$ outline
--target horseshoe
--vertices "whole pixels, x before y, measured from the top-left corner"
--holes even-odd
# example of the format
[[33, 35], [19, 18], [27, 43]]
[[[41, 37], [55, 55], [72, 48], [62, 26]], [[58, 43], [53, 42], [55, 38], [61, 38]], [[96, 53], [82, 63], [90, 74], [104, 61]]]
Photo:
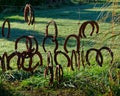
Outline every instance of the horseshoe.
[[87, 25], [90, 24], [92, 26], [92, 30], [91, 33], [93, 33], [94, 29], [94, 24], [88, 21], [87, 21], [85, 22], [81, 25], [81, 26], [79, 30], [79, 37], [83, 38], [83, 35], [86, 39], [86, 36], [84, 32]]
[[7, 18], [3, 23], [2, 28], [2, 36], [5, 37], [4, 32], [5, 24], [8, 23], [8, 29], [7, 38], [11, 37], [10, 36], [10, 22]]
[[[6, 65], [7, 64], [8, 60], [8, 56], [7, 52], [3, 52], [5, 53], [1, 56], [0, 57], [2, 70], [4, 73], [6, 70], [7, 65], [6, 67]], [[5, 65], [5, 59], [6, 57], [6, 63]]]
[[6, 57], [6, 63], [7, 61], [7, 56], [8, 58], [7, 52], [3, 52], [5, 53], [1, 56], [0, 57], [2, 70], [4, 73], [6, 71], [5, 60]]
[[[51, 36], [46, 36], [43, 40], [43, 41], [42, 45], [45, 52], [46, 52], [45, 46], [45, 42], [48, 38], [52, 38], [53, 39], [55, 37]], [[54, 40], [55, 45], [54, 54], [58, 48], [58, 43], [57, 39]]]
[[70, 67], [71, 65], [70, 59], [68, 55], [65, 53], [61, 51], [57, 51], [56, 53], [55, 51], [54, 60], [56, 64], [56, 65], [60, 65], [57, 60], [57, 56], [60, 54], [62, 54], [67, 58], [68, 62], [67, 67]]
[[[38, 43], [35, 37], [33, 36], [22, 36], [18, 38], [17, 38], [15, 42], [15, 50], [17, 50], [18, 44], [18, 43], [20, 40], [25, 38], [26, 40], [26, 45], [27, 51], [25, 51], [31, 53], [29, 52], [34, 53], [36, 53], [38, 50]], [[37, 48], [32, 48], [32, 40], [34, 40], [36, 47]], [[29, 42], [29, 43], [28, 44], [28, 42]], [[36, 52], [33, 52], [34, 51]]]
[[21, 53], [19, 52], [15, 52], [11, 53], [8, 57], [7, 64], [7, 69], [9, 70], [13, 68], [10, 67], [10, 63], [11, 59], [15, 57], [16, 55], [18, 57], [17, 62], [17, 67], [19, 71], [21, 68], [21, 62], [24, 62], [22, 61], [21, 60]]
[[85, 22], [83, 23], [82, 24], [79, 29], [79, 34], [78, 35], [81, 39], [83, 37], [82, 34], [83, 30], [82, 32], [83, 29], [83, 26], [85, 26]]
[[[47, 66], [54, 66], [53, 65], [53, 58], [51, 52], [52, 51], [48, 51], [47, 56]], [[52, 65], [50, 65], [50, 64], [51, 64]]]
[[[18, 43], [20, 40], [25, 38], [26, 40], [26, 45], [27, 51], [33, 50], [32, 49], [32, 43], [31, 39], [27, 36], [22, 36], [18, 38], [17, 38], [15, 42], [15, 49], [16, 51], [18, 47]], [[29, 42], [29, 49], [28, 46], [28, 40]]]
[[93, 33], [95, 28], [94, 27], [94, 23], [92, 22], [86, 22], [84, 26], [83, 27], [82, 32], [84, 37], [86, 38], [85, 31], [87, 25], [90, 24], [92, 26], [92, 30], [90, 34]]
[[85, 68], [85, 66], [84, 61], [85, 63], [84, 56], [84, 50], [82, 50], [81, 53], [81, 61], [84, 68]]
[[55, 79], [60, 83], [62, 81], [63, 77], [63, 69], [61, 65], [59, 64], [57, 65], [56, 66], [55, 75]]
[[[31, 49], [33, 48], [31, 48], [29, 51], [33, 53], [34, 49], [36, 51], [34, 52], [35, 54], [38, 50], [38, 44], [37, 39], [33, 36], [28, 36], [28, 38], [31, 38], [29, 39], [34, 40], [36, 48]], [[26, 45], [28, 46], [28, 42]], [[28, 47], [27, 49], [29, 49]]]
[[[34, 36], [27, 36], [30, 39], [30, 44], [28, 45], [28, 39], [26, 38], [26, 48], [29, 49], [27, 51], [23, 51], [24, 52], [24, 54], [27, 54], [22, 56], [24, 56], [24, 58], [29, 58], [31, 54], [37, 53], [38, 52], [38, 43], [35, 37]], [[34, 40], [36, 48], [32, 48], [32, 45], [33, 43], [32, 40]], [[30, 45], [30, 46], [29, 45]]]
[[78, 52], [78, 71], [80, 68], [80, 52]]
[[[95, 21], [91, 21], [94, 25], [96, 28], [96, 33], [100, 32], [99, 31], [99, 26], [97, 22]], [[94, 31], [93, 30], [90, 34], [91, 37], [92, 35]]]
[[2, 57], [0, 56], [1, 65], [2, 71], [3, 72], [7, 71], [6, 70], [4, 61]]
[[49, 75], [48, 71], [50, 71], [50, 72], [49, 85], [53, 84], [54, 75], [53, 68], [53, 59], [52, 55], [50, 51], [48, 51], [47, 56], [47, 66], [44, 71], [44, 75], [46, 79], [46, 75]]
[[106, 50], [110, 53], [111, 57], [112, 58], [111, 63], [113, 62], [113, 53], [111, 49], [107, 47], [101, 47], [99, 50], [99, 51]]
[[85, 30], [86, 27], [89, 23], [92, 27], [92, 31], [90, 32], [90, 36], [92, 36], [92, 35], [95, 30], [96, 27], [96, 33], [100, 32], [99, 31], [99, 26], [97, 22], [93, 21], [87, 21], [83, 23], [79, 29], [79, 35], [78, 36], [82, 38], [85, 37], [86, 39]]
[[[5, 65], [5, 59], [6, 57], [6, 61], [7, 67], [6, 65], [7, 69], [8, 70], [12, 70], [12, 67], [10, 67], [10, 61], [13, 57], [18, 56], [19, 59], [20, 57], [20, 53], [18, 51], [16, 55], [16, 52], [11, 53], [13, 54], [7, 55], [7, 52], [3, 52], [5, 53], [1, 56], [3, 57], [0, 57], [1, 63], [1, 65], [4, 72], [6, 70]], [[21, 68], [20, 63], [18, 58], [17, 63], [18, 70]]]
[[98, 50], [96, 57], [96, 60], [99, 66], [102, 67], [103, 61], [103, 57], [100, 51]]
[[[2, 71], [4, 72], [5, 70], [4, 64], [2, 63], [3, 61], [2, 61], [2, 57], [0, 56], [0, 63], [1, 65], [0, 65], [2, 69]], [[3, 65], [2, 64], [3, 64]], [[4, 70], [3, 70], [4, 69]]]
[[74, 72], [73, 63], [73, 56], [75, 60], [75, 66], [77, 67], [78, 66], [77, 61], [77, 56], [75, 50], [72, 50], [71, 61], [71, 68]]
[[[31, 24], [32, 26], [35, 21], [34, 11], [31, 5], [30, 4], [26, 4], [25, 8], [24, 9], [24, 18], [25, 20], [28, 24], [29, 26]], [[29, 20], [28, 18], [28, 13], [30, 16]]]
[[67, 37], [65, 40], [64, 45], [64, 49], [67, 54], [68, 52], [67, 47], [66, 46], [69, 39], [69, 38], [74, 37], [75, 38], [77, 42], [77, 46], [76, 51], [79, 52], [80, 46], [80, 41], [77, 35], [73, 34], [68, 36]]
[[[87, 64], [90, 66], [90, 63], [88, 58], [91, 51], [95, 51], [98, 54], [96, 55], [96, 60], [99, 66], [101, 66], [102, 67], [102, 63], [103, 63], [103, 57], [101, 53], [98, 49], [92, 48], [91, 49], [87, 50], [87, 52], [86, 52], [86, 62], [87, 62]], [[99, 58], [98, 58], [99, 55]], [[100, 58], [100, 59], [99, 59]]]
[[44, 71], [44, 75], [46, 79], [46, 75], [49, 75], [48, 71], [49, 72], [50, 72], [49, 85], [52, 85], [54, 80], [54, 75], [53, 66], [47, 66]]
[[49, 22], [48, 23], [46, 26], [46, 31], [45, 36], [51, 36], [49, 35], [48, 34], [48, 29], [51, 23], [52, 24], [53, 24], [55, 29], [55, 33], [53, 37], [53, 41], [56, 40], [58, 34], [58, 30], [56, 22], [53, 20], [52, 20]]
[[[39, 65], [39, 63], [40, 62], [40, 66], [44, 65], [43, 64], [42, 60], [42, 56], [40, 52], [37, 52], [33, 54], [31, 53], [30, 57], [28, 58], [30, 58], [29, 63], [29, 67], [27, 69], [24, 65], [25, 59], [24, 57], [27, 57], [24, 55], [28, 55], [24, 52], [22, 52], [22, 61], [21, 65], [22, 69], [26, 71], [30, 71], [32, 74], [33, 72]], [[32, 60], [33, 62], [33, 56], [35, 55], [39, 56], [39, 60], [40, 60], [39, 62], [38, 61], [36, 65], [32, 67], [32, 62], [33, 64]]]

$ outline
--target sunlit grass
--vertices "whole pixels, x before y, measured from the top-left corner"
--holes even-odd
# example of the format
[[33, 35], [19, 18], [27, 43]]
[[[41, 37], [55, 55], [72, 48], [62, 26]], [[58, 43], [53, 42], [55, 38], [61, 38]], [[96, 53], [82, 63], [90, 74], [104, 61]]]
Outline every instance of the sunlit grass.
[[[29, 26], [24, 20], [23, 14], [19, 13], [14, 15], [4, 15], [4, 19], [1, 20], [0, 23], [1, 27], [5, 18], [8, 18], [11, 22], [11, 35], [9, 39], [0, 35], [0, 54], [1, 56], [4, 52], [8, 52], [8, 54], [10, 54], [15, 51], [15, 40], [19, 37], [23, 35], [31, 35], [35, 36], [38, 41], [39, 45], [39, 50], [43, 57], [43, 66], [41, 67], [39, 66], [36, 70], [39, 72], [32, 75], [27, 75], [27, 73], [21, 72], [23, 70], [17, 71], [21, 74], [20, 76], [25, 79], [20, 80], [20, 86], [18, 86], [18, 89], [23, 90], [25, 90], [21, 88], [25, 88], [29, 86], [40, 88], [40, 87], [47, 86], [49, 82], [49, 75], [46, 80], [44, 77], [44, 71], [45, 67], [47, 64], [47, 55], [44, 51], [42, 46], [42, 42], [44, 37], [47, 23], [52, 20], [55, 20], [58, 26], [58, 38], [59, 46], [58, 50], [62, 50], [64, 53], [64, 49], [63, 47], [65, 38], [70, 34], [74, 34], [78, 35], [78, 31], [80, 26], [84, 21], [91, 20], [96, 20], [97, 17], [100, 12], [99, 8], [94, 8], [94, 4], [91, 8], [89, 5], [82, 5], [80, 6], [73, 6], [62, 8], [56, 9], [40, 10], [36, 10], [35, 13], [36, 18], [35, 19], [35, 24]], [[110, 54], [104, 51], [103, 54], [104, 58], [103, 67], [100, 67], [97, 63], [95, 59], [95, 53], [91, 53], [90, 57], [90, 61], [91, 65], [90, 67], [85, 61], [86, 68], [84, 69], [82, 65], [81, 66], [80, 70], [76, 69], [72, 72], [70, 68], [67, 68], [67, 61], [64, 56], [60, 55], [58, 58], [58, 61], [62, 66], [64, 70], [64, 81], [61, 85], [65, 86], [65, 84], [67, 84], [66, 86], [71, 86], [75, 81], [73, 80], [78, 80], [79, 84], [85, 83], [79, 87], [84, 86], [83, 90], [92, 87], [88, 84], [87, 86], [87, 80], [92, 80], [90, 81], [91, 83], [94, 77], [94, 82], [99, 84], [99, 81], [104, 84], [108, 79], [108, 72], [110, 68], [110, 61], [111, 59]], [[100, 30], [98, 34], [94, 33], [93, 36], [89, 36], [90, 28], [90, 26], [87, 27], [86, 31], [87, 38], [83, 38], [81, 41], [81, 45], [84, 45], [84, 50], [85, 52], [89, 49], [94, 47], [98, 49], [104, 46], [110, 47], [114, 53], [114, 64], [118, 64], [118, 66], [120, 61], [119, 58], [119, 49], [120, 49], [119, 45], [119, 41], [120, 37], [115, 37], [114, 42], [112, 38], [109, 38], [113, 35], [112, 32], [112, 26], [111, 21], [109, 22], [98, 22], [100, 27]], [[69, 51], [68, 55], [71, 56], [70, 52], [74, 49], [76, 49], [76, 42], [74, 38], [71, 38], [68, 43], [67, 47]], [[53, 51], [52, 52], [53, 57], [54, 55], [54, 47], [55, 47], [54, 43], [50, 40], [48, 40], [45, 45], [47, 50]], [[17, 68], [16, 64], [16, 60], [12, 60], [11, 62], [11, 66], [15, 66], [13, 68], [14, 70], [7, 71], [13, 76], [16, 77], [15, 81], [17, 80], [19, 81], [16, 76], [19, 74], [13, 74], [17, 72], [15, 68]], [[25, 42], [26, 41], [20, 41], [18, 45], [18, 51], [22, 51], [26, 49]], [[118, 34], [120, 29], [119, 24], [116, 24], [114, 30], [115, 34]], [[49, 29], [49, 34], [55, 35], [54, 34], [54, 26], [50, 26]], [[38, 61], [38, 60], [39, 59], [34, 57], [34, 64]], [[83, 8], [79, 12], [78, 8], [82, 8], [81, 7]], [[54, 70], [56, 65], [54, 61]], [[109, 11], [107, 9], [103, 11]], [[107, 84], [105, 86], [107, 89]], [[80, 25], [77, 24], [80, 22]]]

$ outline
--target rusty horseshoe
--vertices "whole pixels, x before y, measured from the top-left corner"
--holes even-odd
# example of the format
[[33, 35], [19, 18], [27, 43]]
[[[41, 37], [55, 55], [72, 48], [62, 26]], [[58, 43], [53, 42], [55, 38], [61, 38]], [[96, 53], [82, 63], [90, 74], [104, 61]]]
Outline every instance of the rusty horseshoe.
[[114, 58], [112, 50], [108, 47], [104, 47], [106, 46], [102, 47], [98, 50], [101, 52], [103, 50], [107, 50], [110, 54], [112, 59], [111, 59], [110, 63], [114, 62], [113, 61], [113, 57]]
[[77, 35], [73, 34], [72, 34], [68, 36], [67, 37], [65, 40], [64, 45], [64, 49], [67, 54], [68, 52], [67, 47], [66, 46], [69, 39], [69, 38], [74, 37], [76, 39], [77, 43], [76, 51], [79, 52], [80, 46], [80, 41]]
[[47, 66], [53, 66], [53, 57], [51, 51], [48, 51], [47, 56]]
[[54, 75], [53, 66], [47, 66], [44, 71], [44, 75], [46, 79], [46, 76], [50, 74], [49, 83], [49, 85], [52, 85], [54, 80]]
[[55, 75], [55, 79], [60, 83], [62, 81], [63, 77], [63, 69], [61, 65], [59, 64], [57, 65], [56, 66]]
[[[24, 9], [24, 18], [25, 20], [28, 24], [29, 26], [31, 24], [32, 26], [35, 21], [34, 11], [31, 5], [30, 4], [26, 4], [25, 8]], [[30, 18], [28, 18], [28, 13], [29, 15]]]
[[68, 61], [67, 66], [68, 67], [72, 66], [71, 65], [70, 59], [68, 55], [65, 53], [61, 51], [56, 51], [54, 55], [54, 60], [56, 64], [56, 65], [60, 65], [59, 64], [57, 60], [57, 56], [60, 54], [64, 55]]
[[[23, 70], [28, 71], [32, 73], [33, 73], [34, 70], [40, 65], [41, 67], [43, 65], [42, 56], [40, 52], [37, 52], [33, 54], [31, 53], [29, 56], [29, 66], [27, 68], [24, 66], [25, 62], [24, 64], [26, 55], [30, 54], [29, 53], [27, 54], [26, 52], [22, 52], [22, 58], [21, 56], [22, 60], [21, 66]], [[36, 65], [32, 67], [33, 62], [33, 58], [36, 54], [39, 58], [39, 62], [36, 63]], [[39, 63], [40, 63], [41, 64], [39, 64]]]
[[50, 36], [48, 33], [48, 29], [51, 23], [52, 24], [53, 24], [55, 29], [55, 33], [53, 37], [53, 41], [56, 40], [58, 34], [58, 30], [56, 22], [53, 20], [52, 20], [49, 22], [48, 23], [46, 26], [46, 31], [45, 36]]
[[90, 36], [94, 35], [93, 34], [93, 31], [94, 33], [96, 28], [96, 33], [100, 32], [99, 31], [99, 26], [97, 22], [95, 21], [85, 21], [87, 22], [83, 22], [79, 29], [79, 32], [78, 36], [82, 38], [84, 38], [82, 37], [86, 38], [85, 31], [86, 28], [89, 23], [92, 27], [92, 31], [90, 32]]
[[[5, 72], [7, 68], [6, 69], [6, 64], [4, 64], [8, 62], [7, 61], [8, 56], [7, 52], [3, 52], [5, 53], [0, 57], [1, 63], [2, 71]], [[5, 62], [5, 60], [6, 60], [6, 61]]]
[[[17, 38], [15, 42], [15, 50], [17, 51], [18, 46], [18, 42], [22, 39], [26, 39], [26, 46], [27, 50], [25, 51], [28, 51], [32, 49], [32, 43], [31, 39], [27, 36], [22, 36], [18, 38]], [[29, 49], [28, 46], [28, 40], [29, 42]]]
[[77, 59], [77, 55], [75, 50], [72, 50], [71, 61], [71, 68], [74, 72], [73, 61], [73, 57], [75, 61], [75, 66], [78, 67], [78, 66], [77, 62], [78, 64]]
[[[53, 39], [55, 37], [51, 36], [48, 36], [44, 37], [42, 45], [45, 52], [47, 51], [45, 47], [45, 42], [48, 38], [52, 38]], [[55, 45], [54, 54], [58, 48], [58, 43], [57, 39], [54, 40]]]
[[7, 18], [3, 23], [2, 28], [2, 36], [5, 37], [4, 31], [5, 29], [5, 24], [8, 23], [8, 29], [7, 38], [11, 37], [10, 36], [10, 22]]
[[[22, 36], [18, 38], [17, 38], [15, 42], [15, 50], [17, 51], [18, 46], [18, 42], [22, 39], [26, 39], [26, 48], [27, 48], [26, 52], [32, 53], [36, 53], [38, 50], [38, 43], [35, 37], [33, 36]], [[32, 41], [34, 40], [36, 48], [32, 48], [33, 46], [33, 42]]]
[[[96, 62], [97, 60], [98, 65], [102, 67], [103, 59], [103, 57], [101, 53], [98, 49], [92, 48], [88, 50], [87, 49], [86, 56], [86, 61], [89, 66], [91, 65], [89, 61], [89, 55], [91, 51], [95, 51], [97, 53], [96, 58]], [[99, 55], [99, 59], [98, 57]]]

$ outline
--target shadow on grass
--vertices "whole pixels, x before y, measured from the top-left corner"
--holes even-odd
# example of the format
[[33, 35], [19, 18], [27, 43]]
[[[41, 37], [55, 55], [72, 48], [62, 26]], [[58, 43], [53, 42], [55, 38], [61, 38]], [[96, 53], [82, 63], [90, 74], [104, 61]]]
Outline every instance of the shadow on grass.
[[[95, 8], [93, 7], [98, 8], [102, 8], [100, 7], [104, 5], [102, 4], [98, 4], [96, 5], [92, 3], [92, 4], [76, 5], [70, 6], [66, 6], [62, 8], [50, 9], [46, 9], [42, 10], [38, 9], [35, 9], [35, 17], [38, 18], [45, 18], [60, 19], [65, 19], [76, 20], [80, 20], [78, 19], [83, 20], [95, 20], [99, 14], [100, 12], [101, 11], [92, 10], [90, 10]], [[13, 22], [17, 22], [21, 23], [25, 22], [24, 19], [23, 11], [15, 13], [13, 13], [9, 14], [11, 13], [6, 14], [8, 13], [4, 14], [1, 14], [0, 18], [2, 19], [0, 20], [3, 20], [7, 18], [10, 18], [10, 21]], [[17, 18], [12, 18], [10, 17], [15, 15], [16, 17], [17, 15], [23, 17], [23, 19]], [[38, 21], [36, 19], [36, 23], [47, 23], [43, 21], [44, 22]], [[79, 16], [80, 14], [80, 18]]]
[[[16, 28], [12, 28], [10, 34], [10, 38], [6, 38], [6, 37], [7, 36], [3, 37], [2, 36], [0, 33], [0, 38], [7, 39], [5, 40], [13, 41], [13, 42], [18, 38], [21, 36], [25, 35], [26, 36], [32, 35], [32, 36], [36, 37], [39, 43], [41, 43], [43, 38], [44, 38], [44, 34], [42, 32], [38, 32], [31, 30], [24, 30]], [[5, 33], [3, 34], [7, 35], [7, 29], [5, 29]], [[0, 27], [0, 29], [1, 29], [1, 28]]]
[[[2, 37], [2, 34], [0, 34], [0, 39], [6, 39], [4, 40], [15, 42], [17, 38], [18, 38], [24, 35], [25, 36], [29, 36], [30, 35], [34, 36], [37, 40], [39, 45], [41, 45], [42, 47], [43, 40], [45, 36], [46, 35], [42, 32], [39, 32], [31, 30], [25, 30], [16, 28], [12, 28], [10, 34], [10, 38], [7, 38], [6, 34], [7, 36], [7, 28], [5, 28], [5, 34], [4, 32], [5, 36], [6, 37]], [[60, 44], [58, 45], [62, 45], [64, 43], [65, 37], [58, 37], [58, 41]], [[45, 45], [50, 45], [54, 43], [50, 43], [53, 41], [51, 39], [47, 39], [45, 43]], [[21, 43], [22, 43], [26, 42], [24, 40], [22, 41], [21, 39]], [[1, 26], [0, 29], [1, 31]], [[73, 41], [74, 43], [74, 40]]]
[[[3, 37], [2, 36], [0, 33], [0, 38], [3, 39], [10, 41], [15, 42], [16, 39], [24, 35], [27, 36], [31, 35], [35, 37], [37, 40], [39, 45], [42, 46], [43, 40], [45, 36], [43, 32], [39, 32], [31, 30], [25, 30], [16, 28], [12, 28], [10, 34], [10, 38], [6, 38], [6, 37], [7, 36]], [[71, 38], [72, 39], [68, 40], [67, 47], [73, 47], [77, 46], [77, 41], [75, 39]], [[57, 36], [59, 37], [57, 38], [59, 46], [62, 46], [63, 48], [65, 40], [66, 37], [65, 36], [63, 37], [62, 35], [62, 37]], [[94, 42], [90, 41], [86, 40], [88, 41], [84, 41], [84, 43], [82, 40], [81, 44], [85, 43], [84, 44], [84, 45], [89, 46], [91, 46], [95, 44]], [[45, 45], [50, 46], [53, 44], [54, 44], [51, 39], [47, 39], [45, 43]], [[7, 30], [8, 29], [5, 29], [5, 36], [7, 33], [6, 34]], [[21, 40], [21, 43], [25, 43], [26, 42]]]
[[[45, 21], [37, 21], [38, 20], [41, 18], [45, 18], [60, 19], [61, 19], [80, 20], [78, 19], [83, 20], [95, 20], [100, 12], [101, 11], [94, 11], [96, 10], [92, 11], [94, 10], [91, 11], [92, 8], [94, 8], [94, 4], [85, 4], [87, 5], [82, 5], [70, 6], [66, 6], [62, 8], [50, 9], [45, 10], [41, 10], [35, 9], [35, 16], [37, 19], [36, 22], [36, 24], [40, 23], [43, 24], [47, 24], [47, 22]], [[10, 38], [6, 40], [13, 41], [13, 42], [19, 37], [25, 35], [31, 35], [35, 36], [39, 44], [42, 44], [44, 36], [44, 33], [42, 32], [38, 32], [31, 30], [17, 29], [19, 28], [12, 28], [11, 31]], [[1, 14], [0, 16], [1, 20], [4, 20], [6, 18], [10, 18], [10, 22], [13, 22], [24, 23], [25, 21], [24, 22], [23, 12], [17, 12], [19, 13], [5, 14]], [[60, 46], [63, 46], [64, 45], [64, 41], [66, 37], [59, 37], [58, 35], [58, 41]], [[73, 44], [77, 42], [75, 40], [71, 40], [69, 41], [73, 43], [69, 45], [69, 44], [68, 43], [68, 47], [73, 47], [76, 46]], [[96, 7], [100, 7], [104, 4], [97, 4]], [[50, 41], [47, 41], [46, 44], [50, 45]], [[94, 44], [94, 42], [90, 41], [92, 44], [93, 46]], [[0, 38], [4, 38], [1, 35], [0, 33]], [[64, 26], [65, 25], [59, 24], [60, 26]], [[79, 16], [79, 12], [80, 14], [80, 19]], [[19, 16], [20, 16], [22, 17], [19, 18]], [[16, 17], [11, 17], [14, 16]], [[23, 16], [23, 19], [20, 18], [22, 18]], [[5, 37], [4, 39], [6, 39]]]

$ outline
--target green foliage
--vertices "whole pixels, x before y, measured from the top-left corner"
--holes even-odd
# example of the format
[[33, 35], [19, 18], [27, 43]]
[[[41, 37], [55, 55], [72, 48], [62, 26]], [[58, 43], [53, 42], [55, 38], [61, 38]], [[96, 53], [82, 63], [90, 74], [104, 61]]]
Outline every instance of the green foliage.
[[22, 71], [24, 70], [18, 71], [19, 70], [15, 70], [11, 71], [8, 71], [4, 73], [1, 74], [1, 78], [4, 82], [4, 79], [6, 81], [13, 82], [17, 80], [19, 81], [29, 78], [32, 74], [28, 72]]
[[[58, 58], [60, 63], [64, 68], [64, 76], [63, 80], [60, 84], [56, 81], [55, 80], [53, 85], [49, 86], [49, 74], [46, 79], [45, 77], [44, 79], [44, 69], [46, 65], [46, 54], [43, 50], [42, 46], [41, 46], [43, 38], [44, 38], [45, 29], [47, 22], [53, 19], [57, 22], [59, 31], [58, 35], [59, 49], [57, 50], [61, 50], [64, 51], [63, 46], [65, 38], [70, 34], [78, 34], [78, 27], [79, 29], [78, 23], [77, 25], [79, 18], [81, 23], [90, 19], [95, 20], [99, 12], [95, 11], [100, 9], [94, 9], [93, 7], [94, 5], [89, 4], [91, 5], [85, 5], [79, 6], [81, 8], [80, 13], [80, 18], [79, 17], [79, 13], [78, 6], [72, 6], [57, 9], [39, 10], [35, 10], [36, 21], [35, 26], [28, 26], [26, 22], [24, 22], [23, 13], [8, 14], [4, 15], [5, 14], [1, 14], [1, 19], [0, 23], [2, 26], [3, 20], [3, 18], [7, 18], [10, 19], [12, 27], [11, 32], [11, 38], [7, 39], [6, 38], [1, 36], [0, 43], [1, 41], [0, 48], [0, 53], [3, 54], [6, 50], [10, 55], [14, 50], [14, 41], [15, 41], [17, 37], [24, 35], [34, 35], [37, 39], [39, 43], [39, 49], [42, 54], [44, 60], [43, 63], [44, 66], [38, 68], [36, 72], [33, 74], [26, 72], [22, 70], [16, 70], [16, 63], [14, 59], [11, 63], [11, 67], [14, 69], [3, 73], [2, 73], [0, 69], [0, 76], [2, 81], [6, 81], [6, 85], [15, 86], [13, 90], [10, 88], [6, 89], [6, 86], [2, 83], [0, 83], [0, 90], [4, 92], [5, 96], [10, 93], [14, 91], [26, 91], [30, 92], [34, 89], [38, 89], [42, 87], [46, 87], [49, 88], [45, 90], [63, 88], [67, 90], [72, 89], [80, 90], [81, 91], [87, 96], [99, 96], [106, 94], [108, 95], [109, 91], [113, 93], [114, 93], [115, 96], [118, 96], [120, 91], [119, 84], [113, 85], [112, 83], [116, 82], [115, 80], [119, 81], [119, 78], [117, 78], [117, 72], [115, 72], [116, 68], [116, 65], [120, 65], [119, 52], [120, 47], [119, 46], [119, 38], [120, 34], [115, 35], [111, 37], [111, 27], [110, 29], [111, 24], [107, 22], [100, 22], [100, 33], [96, 35], [94, 33], [93, 37], [87, 36], [87, 38], [81, 40], [81, 44], [85, 46], [84, 47], [85, 51], [90, 48], [95, 47], [95, 48], [99, 48], [102, 46], [111, 46], [112, 41], [110, 40], [115, 39], [116, 42], [114, 42], [115, 46], [111, 49], [114, 51], [115, 60], [113, 66], [110, 65], [110, 62], [111, 58], [110, 58], [108, 53], [104, 52], [103, 51], [104, 58], [104, 62], [103, 67], [98, 66], [95, 60], [95, 53], [91, 53], [90, 58], [91, 66], [89, 66], [85, 63], [86, 66], [85, 69], [81, 66], [80, 70], [76, 69], [75, 71], [72, 71], [66, 67], [67, 63], [67, 61], [61, 56]], [[71, 39], [68, 43], [67, 47], [69, 51], [76, 48], [75, 40]], [[49, 49], [53, 51], [54, 47], [53, 42], [46, 42], [46, 47], [49, 51]], [[111, 72], [113, 77], [110, 81], [109, 79], [109, 71], [111, 67], [115, 69]], [[22, 50], [25, 48], [24, 41], [23, 41], [18, 45], [22, 47], [18, 50]], [[50, 33], [54, 32], [53, 25], [49, 30]], [[115, 31], [120, 30], [117, 26]], [[18, 85], [15, 83], [19, 81]], [[0, 96], [2, 96], [1, 93], [0, 91]], [[88, 31], [89, 29], [91, 27], [88, 27]], [[35, 57], [35, 61], [37, 61], [36, 59]], [[70, 53], [67, 54], [71, 55]], [[105, 39], [108, 38], [107, 40]], [[69, 96], [72, 94], [68, 95]]]
[[13, 93], [13, 92], [9, 87], [9, 86], [4, 85], [1, 81], [0, 84], [0, 96], [14, 96]]

